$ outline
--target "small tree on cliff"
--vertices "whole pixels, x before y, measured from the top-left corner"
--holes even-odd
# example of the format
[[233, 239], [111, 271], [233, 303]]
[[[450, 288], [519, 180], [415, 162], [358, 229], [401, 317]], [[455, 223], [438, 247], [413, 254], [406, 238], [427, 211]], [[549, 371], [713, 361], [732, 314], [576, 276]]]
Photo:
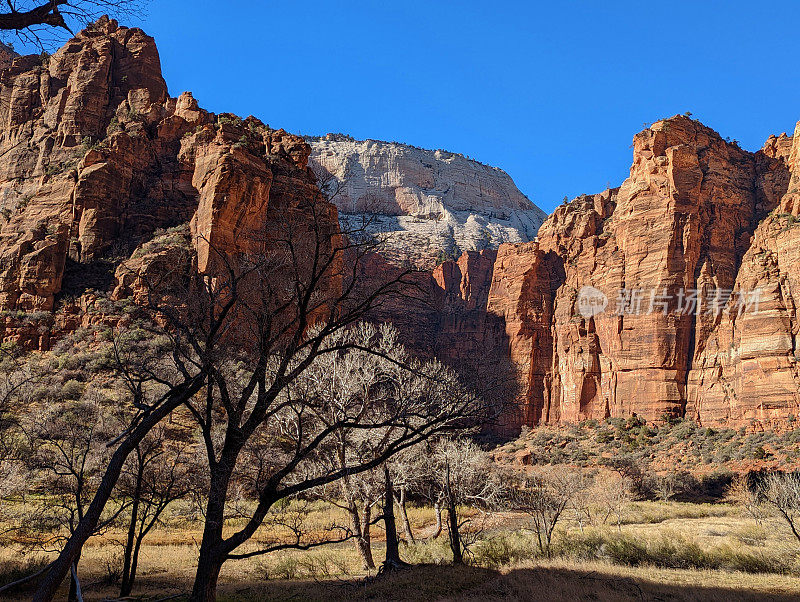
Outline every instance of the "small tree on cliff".
[[63, 41], [66, 35], [71, 35], [106, 13], [116, 17], [131, 17], [141, 14], [148, 0], [7, 0], [0, 15], [0, 31], [15, 33], [19, 40], [43, 50], [51, 47]]

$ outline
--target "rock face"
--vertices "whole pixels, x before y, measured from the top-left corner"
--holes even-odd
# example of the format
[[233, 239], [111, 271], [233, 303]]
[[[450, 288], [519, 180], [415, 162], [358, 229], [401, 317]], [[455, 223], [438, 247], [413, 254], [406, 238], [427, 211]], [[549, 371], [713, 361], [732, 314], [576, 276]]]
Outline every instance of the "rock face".
[[[634, 137], [631, 173], [619, 188], [580, 197], [558, 208], [537, 231], [542, 215], [503, 172], [446, 152], [332, 136], [311, 143], [254, 119], [207, 113], [188, 92], [171, 99], [161, 74], [156, 44], [142, 32], [101, 18], [51, 57], [19, 56], [0, 48], [0, 259], [0, 338], [31, 348], [48, 348], [53, 339], [76, 327], [120, 321], [107, 304], [124, 299], [143, 302], [148, 280], [179, 280], [192, 269], [211, 276], [219, 269], [217, 252], [232, 255], [266, 251], [292, 219], [302, 225], [313, 211], [323, 240], [342, 240], [339, 227], [369, 216], [375, 235], [394, 234], [386, 256], [374, 256], [362, 267], [365, 280], [397, 271], [402, 260], [432, 268], [414, 274], [413, 295], [382, 304], [373, 317], [394, 322], [419, 354], [441, 357], [478, 385], [491, 384], [510, 367], [518, 384], [514, 407], [507, 411], [501, 428], [510, 433], [522, 426], [636, 414], [649, 420], [686, 415], [705, 425], [780, 426], [800, 412], [800, 315], [800, 133], [770, 137], [760, 152], [748, 153], [687, 116], [662, 120]], [[336, 205], [326, 200], [315, 182], [320, 173]], [[438, 261], [449, 252], [460, 256], [456, 261]]]
[[91, 323], [103, 314], [93, 307], [113, 290], [113, 298], [141, 295], [148, 277], [194, 269], [213, 274], [218, 253], [247, 253], [269, 242], [271, 223], [295, 210], [299, 200], [317, 204], [325, 236], [339, 236], [335, 207], [322, 198], [307, 164], [310, 148], [301, 138], [268, 128], [253, 117], [243, 121], [232, 115], [215, 116], [201, 109], [189, 93], [170, 99], [154, 41], [140, 30], [121, 27], [105, 17], [76, 36], [48, 60], [38, 56], [10, 57], [10, 66], [0, 71], [0, 196], [0, 301], [2, 337], [32, 347], [46, 348], [53, 334]]
[[[617, 189], [579, 198], [558, 208], [541, 227], [537, 242], [499, 247], [485, 312], [499, 318], [523, 388], [512, 424], [532, 424], [637, 415], [650, 420], [687, 415], [704, 424], [776, 423], [798, 412], [797, 330], [794, 296], [800, 272], [795, 216], [800, 208], [794, 197], [798, 148], [788, 136], [772, 137], [759, 153], [748, 153], [686, 116], [661, 121], [634, 137], [634, 159], [629, 178]], [[586, 299], [604, 299], [602, 311], [591, 310]]]
[[329, 184], [329, 195], [339, 210], [343, 231], [362, 223], [366, 213], [370, 216], [370, 230], [388, 236], [386, 256], [395, 261], [410, 260], [419, 267], [431, 268], [445, 257], [457, 257], [464, 251], [495, 249], [504, 242], [526, 242], [534, 238], [546, 215], [518, 190], [509, 176], [500, 169], [481, 164], [462, 155], [440, 150], [432, 151], [401, 144], [369, 140], [357, 141], [346, 136], [330, 134], [323, 138], [308, 138], [312, 148], [310, 163]]
[[[758, 312], [739, 312], [730, 307], [723, 312], [696, 356], [690, 377], [687, 415], [707, 423], [757, 423], [770, 426], [783, 424], [800, 410], [800, 372], [798, 362], [800, 355], [797, 345], [798, 324], [797, 297], [800, 292], [800, 229], [797, 225], [800, 142], [800, 123], [793, 136], [770, 137], [762, 152], [769, 157], [763, 179], [779, 186], [770, 200], [770, 206], [778, 205], [756, 228], [733, 285], [734, 291], [758, 291]], [[786, 191], [781, 198], [778, 191]]]

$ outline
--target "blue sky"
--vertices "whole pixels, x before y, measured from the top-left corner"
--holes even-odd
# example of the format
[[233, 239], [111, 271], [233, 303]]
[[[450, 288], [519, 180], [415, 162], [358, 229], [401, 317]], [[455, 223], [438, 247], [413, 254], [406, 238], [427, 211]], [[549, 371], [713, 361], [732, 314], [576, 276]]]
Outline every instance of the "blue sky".
[[305, 134], [344, 132], [359, 138], [393, 140], [459, 152], [508, 171], [522, 191], [548, 213], [566, 196], [597, 192], [626, 178], [631, 160], [631, 139], [644, 123], [685, 111], [751, 150], [757, 150], [770, 133], [791, 132], [800, 115], [797, 40], [800, 6], [799, 2], [616, 2], [418, 1], [267, 1], [155, 0], [140, 25], [158, 41], [165, 78], [173, 95], [189, 89], [207, 109], [255, 115], [270, 125]]

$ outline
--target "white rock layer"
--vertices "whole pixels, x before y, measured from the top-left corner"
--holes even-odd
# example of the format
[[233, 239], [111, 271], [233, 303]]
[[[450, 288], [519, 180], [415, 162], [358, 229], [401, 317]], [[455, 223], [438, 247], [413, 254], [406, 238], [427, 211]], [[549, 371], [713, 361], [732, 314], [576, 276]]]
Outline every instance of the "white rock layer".
[[462, 251], [496, 247], [505, 242], [526, 242], [534, 238], [547, 215], [520, 192], [509, 175], [501, 169], [485, 165], [461, 155], [439, 150], [426, 150], [397, 143], [370, 140], [356, 141], [341, 135], [329, 135], [320, 139], [309, 139], [312, 149], [310, 160], [311, 168], [329, 178], [328, 189], [340, 212], [340, 220], [345, 230], [369, 215], [370, 231], [386, 237], [389, 257], [401, 260], [411, 259], [417, 265], [428, 267], [444, 256], [459, 256]]

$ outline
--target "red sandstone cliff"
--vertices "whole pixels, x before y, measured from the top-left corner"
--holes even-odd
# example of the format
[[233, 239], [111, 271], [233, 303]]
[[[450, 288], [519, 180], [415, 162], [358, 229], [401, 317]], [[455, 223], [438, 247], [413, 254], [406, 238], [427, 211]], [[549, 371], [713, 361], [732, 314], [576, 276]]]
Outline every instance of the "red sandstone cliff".
[[[505, 427], [636, 414], [655, 421], [666, 414], [691, 416], [704, 424], [778, 424], [800, 411], [796, 301], [800, 279], [800, 135], [770, 137], [761, 152], [748, 153], [692, 119], [677, 117], [661, 121], [635, 136], [630, 177], [617, 189], [579, 198], [558, 208], [542, 226], [537, 241], [464, 254], [459, 260], [416, 275], [413, 296], [385, 303], [374, 317], [393, 321], [421, 353], [436, 355], [485, 381], [510, 358], [520, 385], [517, 407], [509, 413]], [[156, 274], [215, 271], [213, 247], [232, 253], [249, 253], [266, 244], [285, 216], [313, 198], [327, 237], [338, 237], [336, 208], [322, 199], [307, 165], [310, 148], [301, 138], [268, 128], [256, 119], [209, 114], [188, 93], [170, 99], [154, 42], [141, 31], [103, 19], [78, 35], [49, 59], [4, 55], [0, 70], [0, 304], [0, 337], [43, 349], [62, 332], [83, 325], [114, 321], [103, 309], [102, 297], [141, 299], [145, 280]], [[691, 290], [704, 297], [726, 290], [731, 298], [711, 311], [677, 312], [675, 306]], [[590, 286], [608, 297], [608, 309], [593, 316], [579, 312], [580, 290]], [[759, 312], [740, 312], [734, 303], [737, 293], [761, 290]], [[615, 312], [620, 291], [640, 291], [638, 312]], [[396, 268], [377, 256], [365, 268], [377, 275]], [[663, 312], [651, 292], [672, 304]]]
[[114, 298], [140, 294], [147, 274], [196, 268], [205, 273], [215, 270], [210, 247], [226, 253], [247, 253], [268, 242], [271, 225], [304, 203], [320, 203], [316, 211], [328, 237], [338, 236], [336, 208], [322, 199], [307, 164], [310, 148], [301, 138], [268, 128], [253, 117], [243, 121], [232, 115], [215, 116], [201, 109], [189, 93], [170, 99], [161, 72], [156, 43], [139, 29], [128, 29], [105, 17], [76, 36], [48, 60], [37, 56], [16, 57], [0, 74], [0, 246], [0, 330], [4, 339], [46, 349], [53, 334], [105, 319], [95, 303], [114, 289]]
[[[800, 210], [796, 187], [799, 151], [787, 136], [771, 137], [762, 151], [750, 154], [689, 117], [677, 117], [661, 121], [634, 137], [634, 158], [629, 177], [618, 189], [579, 198], [558, 208], [542, 226], [536, 243], [500, 246], [485, 311], [501, 320], [510, 356], [518, 369], [523, 389], [516, 419], [518, 425], [635, 415], [654, 421], [665, 415], [688, 415], [705, 424], [748, 424], [753, 420], [775, 423], [799, 411], [795, 337], [798, 327], [794, 298], [800, 272], [795, 216]], [[578, 306], [582, 287], [593, 287], [607, 296], [608, 308], [595, 315], [582, 315]], [[737, 294], [763, 290], [759, 311], [740, 312]], [[691, 309], [691, 294], [700, 298], [700, 310]]]

